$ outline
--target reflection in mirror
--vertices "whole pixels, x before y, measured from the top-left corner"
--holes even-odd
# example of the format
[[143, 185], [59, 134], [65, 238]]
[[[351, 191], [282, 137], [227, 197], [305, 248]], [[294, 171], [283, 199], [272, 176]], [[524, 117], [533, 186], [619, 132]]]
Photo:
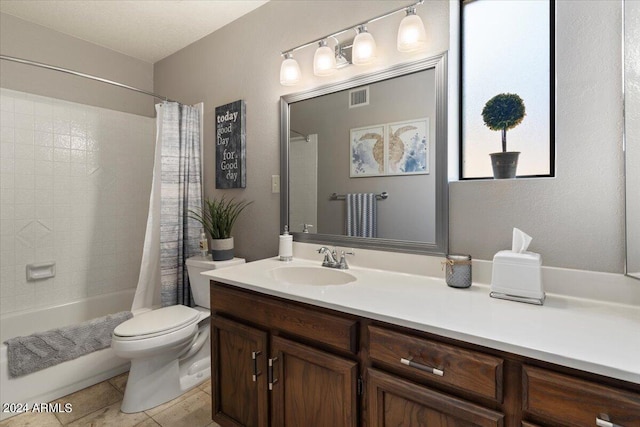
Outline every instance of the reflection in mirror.
[[446, 54], [420, 61], [393, 67], [384, 71], [282, 98], [282, 190], [282, 228], [288, 224], [297, 241], [327, 243], [342, 246], [362, 247], [409, 252], [447, 253], [446, 102]]
[[[343, 197], [329, 197], [334, 193], [340, 196], [352, 193], [369, 193], [380, 194], [386, 191], [390, 196], [376, 201], [375, 237], [393, 239], [435, 242], [435, 178], [429, 171], [435, 169], [435, 128], [419, 129], [420, 125], [428, 124], [435, 112], [435, 88], [434, 69], [419, 72], [290, 104], [290, 128], [312, 136], [309, 143], [301, 138], [290, 138], [290, 230], [302, 231], [303, 223], [317, 224], [315, 230], [323, 234], [346, 234], [346, 202]], [[354, 105], [350, 102], [355, 90], [363, 93], [366, 100]], [[319, 143], [322, 148], [321, 152], [311, 152]], [[317, 165], [317, 178], [312, 178], [314, 166]], [[424, 167], [415, 167], [425, 163]]]
[[624, 5], [624, 60], [625, 136], [625, 165], [626, 187], [626, 273], [630, 276], [640, 279], [640, 83], [640, 2], [625, 0]]

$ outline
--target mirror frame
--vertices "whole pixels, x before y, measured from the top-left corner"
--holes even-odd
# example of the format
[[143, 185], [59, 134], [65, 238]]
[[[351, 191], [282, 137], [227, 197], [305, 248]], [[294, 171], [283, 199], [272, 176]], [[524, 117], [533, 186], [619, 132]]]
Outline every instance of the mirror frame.
[[292, 103], [389, 79], [429, 69], [435, 69], [435, 104], [436, 118], [435, 123], [436, 165], [436, 189], [435, 193], [436, 211], [436, 235], [435, 242], [418, 242], [379, 238], [367, 238], [338, 235], [292, 232], [295, 242], [314, 243], [343, 247], [355, 247], [376, 250], [437, 255], [445, 255], [448, 250], [448, 188], [447, 155], [448, 149], [447, 126], [448, 101], [447, 94], [447, 53], [444, 52], [425, 59], [409, 63], [399, 64], [377, 72], [356, 76], [341, 82], [321, 86], [308, 90], [282, 96], [280, 101], [281, 119], [280, 187], [281, 211], [280, 229], [283, 230], [288, 221], [290, 204], [289, 191], [289, 133], [290, 124], [289, 107]]
[[628, 138], [628, 130], [629, 122], [628, 118], [634, 109], [630, 103], [629, 89], [627, 88], [628, 70], [631, 66], [631, 46], [627, 45], [630, 40], [632, 32], [640, 29], [632, 26], [635, 22], [631, 17], [631, 13], [627, 9], [631, 4], [626, 0], [622, 0], [622, 43], [623, 97], [623, 140], [624, 172], [624, 186], [625, 208], [624, 214], [625, 230], [625, 247], [624, 274], [633, 279], [640, 280], [640, 277], [636, 271], [630, 271], [630, 263], [629, 247], [632, 245], [637, 248], [638, 242], [632, 242], [630, 230], [631, 219], [629, 213], [629, 199], [632, 194], [630, 182], [640, 174], [639, 165], [633, 165], [635, 169], [632, 170], [631, 160], [629, 154], [629, 147], [633, 146], [636, 153], [637, 153], [639, 141]]

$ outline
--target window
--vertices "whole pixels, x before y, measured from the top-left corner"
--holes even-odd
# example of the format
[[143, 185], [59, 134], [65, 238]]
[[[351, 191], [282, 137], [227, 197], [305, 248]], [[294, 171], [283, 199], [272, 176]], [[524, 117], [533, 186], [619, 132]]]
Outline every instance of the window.
[[461, 179], [493, 178], [492, 163], [489, 154], [502, 151], [502, 131], [492, 130], [486, 125], [482, 114], [487, 101], [499, 94], [517, 94], [524, 102], [526, 113], [521, 123], [506, 131], [507, 151], [520, 152], [517, 167], [517, 177], [554, 176], [554, 105], [555, 101], [554, 88], [554, 0], [463, 0], [461, 8], [461, 68], [460, 115], [461, 119], [460, 140], [460, 169]]

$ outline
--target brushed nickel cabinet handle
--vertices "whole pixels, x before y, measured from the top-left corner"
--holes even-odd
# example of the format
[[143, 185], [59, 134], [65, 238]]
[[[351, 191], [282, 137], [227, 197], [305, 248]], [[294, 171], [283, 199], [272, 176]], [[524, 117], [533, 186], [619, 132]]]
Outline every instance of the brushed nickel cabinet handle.
[[257, 377], [262, 373], [258, 371], [258, 365], [257, 358], [261, 353], [261, 351], [252, 351], [251, 356], [252, 356], [253, 364], [253, 368], [252, 381], [255, 382], [257, 381]]
[[268, 388], [270, 391], [273, 390], [273, 385], [278, 382], [278, 379], [274, 379], [273, 368], [274, 362], [278, 361], [278, 357], [276, 357], [268, 359], [268, 374], [267, 372], [268, 378]]
[[600, 415], [596, 417], [596, 426], [601, 427], [623, 427], [622, 425], [616, 424], [610, 421], [609, 422], [609, 417], [605, 414], [600, 414]]
[[444, 375], [444, 371], [436, 368], [421, 364], [405, 358], [401, 358], [400, 360], [401, 364], [415, 368], [438, 376], [442, 376]]

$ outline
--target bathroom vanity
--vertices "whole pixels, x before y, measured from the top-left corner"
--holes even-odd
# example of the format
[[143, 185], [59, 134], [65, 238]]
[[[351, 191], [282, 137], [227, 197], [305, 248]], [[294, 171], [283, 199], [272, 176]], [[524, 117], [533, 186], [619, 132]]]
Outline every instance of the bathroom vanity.
[[223, 426], [387, 426], [391, 425], [568, 426], [640, 426], [640, 369], [638, 328], [640, 312], [636, 307], [602, 303], [550, 295], [544, 307], [490, 299], [488, 287], [476, 285], [467, 290], [452, 289], [436, 278], [360, 268], [347, 270], [356, 280], [338, 285], [299, 284], [282, 280], [281, 269], [298, 268], [313, 277], [313, 268], [322, 269], [317, 262], [297, 260], [286, 265], [272, 258], [209, 274], [211, 280], [212, 340], [212, 391], [214, 420]]

